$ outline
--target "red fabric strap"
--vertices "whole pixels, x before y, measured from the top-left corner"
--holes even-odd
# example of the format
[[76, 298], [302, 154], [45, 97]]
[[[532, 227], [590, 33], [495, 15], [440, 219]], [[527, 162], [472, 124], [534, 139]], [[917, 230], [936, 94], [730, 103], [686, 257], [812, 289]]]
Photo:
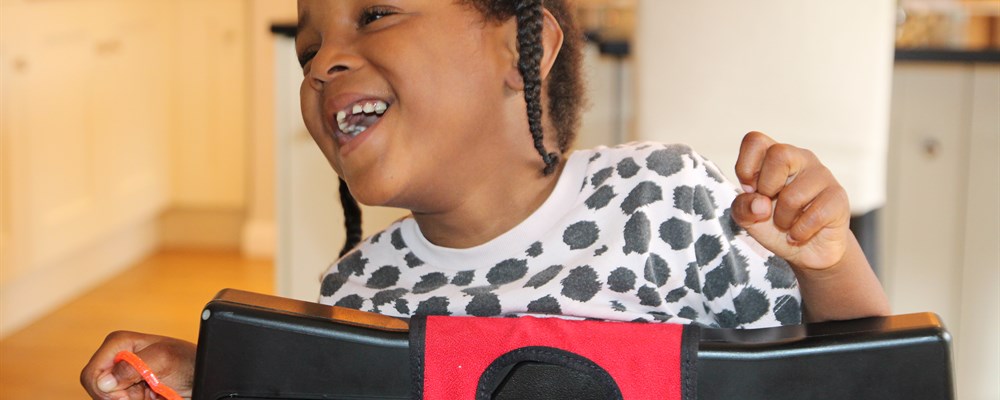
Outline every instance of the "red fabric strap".
[[683, 325], [668, 324], [565, 320], [556, 318], [489, 318], [428, 316], [426, 322], [422, 364], [423, 376], [414, 378], [423, 380], [423, 395], [425, 399], [475, 399], [480, 377], [496, 359], [512, 351], [529, 347], [540, 347], [558, 349], [587, 359], [603, 369], [611, 376], [625, 400], [641, 399], [682, 400], [682, 353]]

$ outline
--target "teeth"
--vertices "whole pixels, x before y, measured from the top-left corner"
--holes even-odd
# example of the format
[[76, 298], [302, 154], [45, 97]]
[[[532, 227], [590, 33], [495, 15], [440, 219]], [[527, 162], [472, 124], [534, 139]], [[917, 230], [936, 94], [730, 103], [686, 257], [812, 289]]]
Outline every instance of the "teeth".
[[388, 108], [388, 103], [378, 100], [369, 102], [355, 104], [351, 107], [349, 113], [346, 109], [337, 113], [336, 120], [340, 131], [352, 137], [364, 132], [369, 126], [357, 125], [353, 125], [347, 122], [347, 118], [352, 115], [367, 114], [383, 115]]

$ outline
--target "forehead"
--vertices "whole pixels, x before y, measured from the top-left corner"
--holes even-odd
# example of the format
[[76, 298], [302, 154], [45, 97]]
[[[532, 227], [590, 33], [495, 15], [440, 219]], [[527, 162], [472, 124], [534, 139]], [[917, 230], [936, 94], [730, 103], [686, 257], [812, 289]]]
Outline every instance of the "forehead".
[[351, 14], [357, 8], [370, 1], [358, 0], [298, 0], [297, 4], [298, 12], [298, 21], [297, 38], [299, 33], [307, 32], [306, 28], [315, 29], [319, 26], [331, 24], [335, 21], [339, 24], [349, 24], [353, 23], [353, 16]]
[[312, 22], [314, 18], [322, 18], [333, 12], [337, 9], [352, 5], [356, 1], [352, 0], [297, 0], [298, 20], [299, 25], [302, 26]]

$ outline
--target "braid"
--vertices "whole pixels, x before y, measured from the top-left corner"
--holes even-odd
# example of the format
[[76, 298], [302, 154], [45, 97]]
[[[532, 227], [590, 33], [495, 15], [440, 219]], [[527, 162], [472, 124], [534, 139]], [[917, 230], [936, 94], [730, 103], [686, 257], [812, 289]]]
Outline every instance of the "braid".
[[361, 216], [361, 211], [357, 202], [350, 193], [347, 183], [342, 179], [340, 179], [339, 191], [345, 219], [346, 237], [344, 245], [340, 252], [339, 256], [341, 257], [358, 245], [362, 239]]
[[527, 106], [527, 111], [529, 126], [535, 147], [545, 164], [543, 174], [548, 175], [553, 172], [558, 163], [559, 155], [554, 152], [550, 153], [545, 150], [543, 138], [541, 95], [542, 85], [540, 74], [540, 65], [544, 49], [542, 45], [543, 15], [543, 9], [542, 0], [524, 0], [519, 2], [516, 8], [518, 50], [519, 54], [518, 63], [518, 68], [524, 82], [524, 95]]

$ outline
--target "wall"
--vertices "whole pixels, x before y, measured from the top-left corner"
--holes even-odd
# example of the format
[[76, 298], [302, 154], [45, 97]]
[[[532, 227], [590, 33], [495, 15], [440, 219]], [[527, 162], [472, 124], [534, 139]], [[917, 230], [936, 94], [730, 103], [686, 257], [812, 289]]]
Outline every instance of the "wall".
[[289, 23], [297, 20], [297, 11], [294, 1], [253, 0], [251, 4], [250, 23], [250, 35], [254, 45], [251, 49], [250, 58], [251, 118], [248, 175], [252, 177], [249, 188], [246, 221], [242, 234], [242, 248], [245, 255], [256, 257], [273, 257], [276, 251], [277, 242], [275, 174], [276, 167], [275, 162], [275, 102], [278, 97], [275, 92], [276, 79], [275, 64], [275, 36], [269, 31], [272, 23]]
[[890, 0], [849, 0], [829, 2], [807, 2], [788, 0], [685, 2], [646, 0], [638, 2], [636, 45], [636, 114], [635, 139], [687, 143], [716, 163], [731, 177], [742, 135], [756, 129], [785, 142], [812, 149], [838, 177], [850, 195], [854, 211], [860, 214], [882, 205], [885, 199], [885, 161], [893, 38], [894, 2]]

